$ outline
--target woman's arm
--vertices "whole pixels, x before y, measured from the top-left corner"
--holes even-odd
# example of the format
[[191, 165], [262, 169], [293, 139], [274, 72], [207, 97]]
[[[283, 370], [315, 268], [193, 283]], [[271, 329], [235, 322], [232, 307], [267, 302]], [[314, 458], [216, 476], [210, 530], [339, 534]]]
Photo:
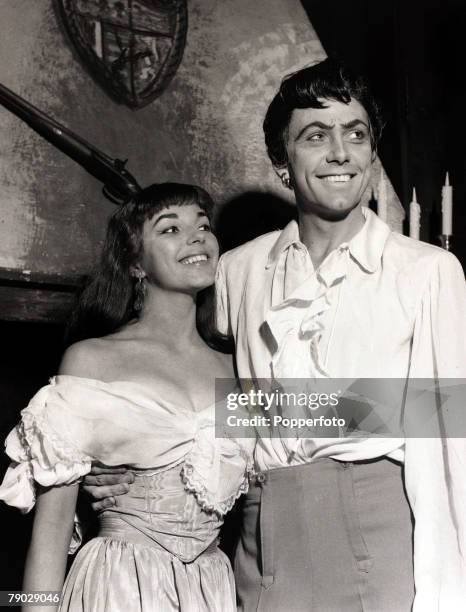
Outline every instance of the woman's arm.
[[[27, 556], [23, 585], [23, 591], [27, 592], [36, 591], [57, 591], [61, 592], [64, 580], [68, 550], [73, 529], [74, 516], [78, 491], [78, 485], [68, 485], [70, 486], [53, 487], [38, 494], [31, 541]], [[50, 606], [34, 606], [23, 606], [23, 612], [52, 612], [55, 608]]]

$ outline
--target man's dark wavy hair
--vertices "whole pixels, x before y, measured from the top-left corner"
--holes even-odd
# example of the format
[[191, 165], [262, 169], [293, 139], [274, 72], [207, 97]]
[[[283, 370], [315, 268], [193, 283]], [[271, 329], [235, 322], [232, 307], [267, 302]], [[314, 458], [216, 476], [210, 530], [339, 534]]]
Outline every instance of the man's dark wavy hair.
[[371, 93], [365, 80], [360, 76], [354, 75], [346, 66], [330, 58], [289, 75], [284, 78], [278, 91], [268, 108], [263, 125], [267, 150], [273, 165], [277, 168], [285, 168], [288, 162], [286, 146], [289, 125], [292, 113], [296, 109], [312, 108], [319, 109], [325, 108], [325, 101], [331, 99], [347, 104], [353, 99], [357, 100], [363, 107], [368, 114], [372, 150], [375, 151], [382, 132], [383, 124], [378, 106]]
[[[141, 260], [143, 244], [142, 239], [143, 223], [160, 211], [171, 206], [184, 206], [197, 204], [211, 220], [215, 203], [203, 188], [193, 185], [174, 183], [152, 184], [119, 208], [110, 218], [100, 260], [100, 264], [81, 293], [67, 329], [66, 345], [89, 338], [101, 337], [113, 333], [138, 315], [134, 308], [136, 279], [131, 274], [132, 270]], [[201, 336], [211, 348], [225, 352], [230, 352], [232, 348], [231, 340], [217, 332], [215, 322], [215, 291], [212, 285], [197, 294], [197, 327]]]

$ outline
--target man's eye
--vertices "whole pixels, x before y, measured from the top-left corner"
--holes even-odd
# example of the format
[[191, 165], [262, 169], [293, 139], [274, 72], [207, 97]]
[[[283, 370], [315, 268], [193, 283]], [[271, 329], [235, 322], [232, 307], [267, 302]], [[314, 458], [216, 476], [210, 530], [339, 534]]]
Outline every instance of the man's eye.
[[314, 134], [310, 134], [307, 138], [308, 141], [315, 142], [319, 142], [323, 140], [325, 136], [323, 133], [312, 133]]
[[362, 140], [365, 138], [366, 134], [363, 130], [352, 130], [354, 131], [350, 132], [349, 136], [351, 140]]

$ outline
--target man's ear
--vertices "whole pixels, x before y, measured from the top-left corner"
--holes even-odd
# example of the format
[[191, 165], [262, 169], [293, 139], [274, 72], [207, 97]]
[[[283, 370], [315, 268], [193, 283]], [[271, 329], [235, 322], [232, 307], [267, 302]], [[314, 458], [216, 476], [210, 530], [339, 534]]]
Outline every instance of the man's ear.
[[274, 170], [277, 175], [280, 179], [285, 188], [292, 189], [291, 182], [290, 174], [288, 169], [287, 167], [281, 168], [274, 167]]

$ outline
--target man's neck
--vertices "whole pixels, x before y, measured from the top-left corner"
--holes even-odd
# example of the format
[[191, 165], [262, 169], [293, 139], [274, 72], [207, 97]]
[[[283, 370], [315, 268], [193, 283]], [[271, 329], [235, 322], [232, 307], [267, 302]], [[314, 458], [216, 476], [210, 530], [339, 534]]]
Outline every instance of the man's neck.
[[352, 239], [362, 228], [365, 222], [360, 204], [343, 219], [339, 220], [329, 220], [323, 219], [315, 214], [298, 210], [298, 220], [300, 236], [301, 240], [308, 250], [315, 269], [317, 269], [329, 254], [340, 245]]

